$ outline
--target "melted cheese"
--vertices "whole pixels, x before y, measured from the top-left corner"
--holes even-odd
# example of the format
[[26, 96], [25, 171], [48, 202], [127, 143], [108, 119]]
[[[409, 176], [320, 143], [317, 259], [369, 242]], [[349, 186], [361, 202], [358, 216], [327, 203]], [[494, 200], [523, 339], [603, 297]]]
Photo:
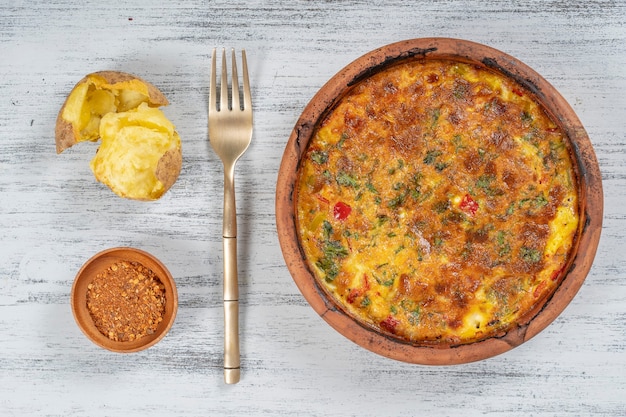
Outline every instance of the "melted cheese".
[[393, 337], [415, 343], [430, 344], [468, 343], [503, 333], [554, 291], [568, 263], [579, 226], [575, 173], [564, 134], [525, 90], [507, 78], [483, 68], [449, 61], [413, 61], [392, 67], [356, 85], [323, 120], [309, 144], [299, 174], [297, 194], [297, 218], [300, 241], [308, 263], [320, 283], [341, 308], [364, 324]]

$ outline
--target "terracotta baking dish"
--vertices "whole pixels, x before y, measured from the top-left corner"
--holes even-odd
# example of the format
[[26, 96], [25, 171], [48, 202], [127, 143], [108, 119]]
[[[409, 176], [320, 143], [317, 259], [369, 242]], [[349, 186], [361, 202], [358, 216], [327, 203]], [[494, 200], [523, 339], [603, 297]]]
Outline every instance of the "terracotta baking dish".
[[[444, 38], [425, 38], [402, 41], [379, 48], [359, 58], [344, 68], [326, 83], [308, 104], [294, 127], [285, 149], [278, 176], [276, 196], [276, 211], [279, 240], [286, 264], [295, 282], [307, 301], [324, 320], [340, 333], [357, 344], [376, 353], [393, 359], [417, 364], [440, 365], [465, 363], [485, 359], [505, 352], [527, 341], [548, 326], [565, 309], [582, 285], [591, 267], [600, 238], [603, 213], [603, 197], [601, 177], [596, 157], [587, 133], [571, 107], [553, 86], [528, 66], [511, 56], [487, 46], [463, 40]], [[297, 234], [295, 196], [300, 160], [319, 122], [350, 89], [361, 80], [401, 60], [416, 59], [450, 59], [487, 67], [508, 77], [525, 87], [564, 130], [569, 139], [578, 176], [580, 225], [576, 248], [570, 263], [571, 267], [551, 297], [535, 308], [505, 334], [472, 343], [453, 346], [438, 346], [414, 344], [387, 336], [361, 324], [341, 309], [318, 284], [304, 257]]]

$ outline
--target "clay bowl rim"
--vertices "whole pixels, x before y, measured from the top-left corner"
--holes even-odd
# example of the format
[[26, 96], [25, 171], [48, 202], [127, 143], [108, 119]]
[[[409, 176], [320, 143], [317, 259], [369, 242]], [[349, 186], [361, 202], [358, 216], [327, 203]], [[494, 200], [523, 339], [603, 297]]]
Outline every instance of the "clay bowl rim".
[[[291, 276], [306, 300], [327, 323], [345, 337], [364, 348], [383, 356], [404, 362], [427, 365], [449, 365], [473, 362], [499, 355], [524, 343], [542, 331], [560, 315], [577, 293], [590, 270], [599, 243], [603, 217], [603, 196], [601, 176], [597, 159], [588, 135], [571, 106], [552, 85], [533, 69], [517, 59], [492, 47], [466, 40], [449, 38], [420, 38], [406, 40], [386, 45], [367, 53], [346, 66], [335, 75], [320, 89], [306, 106], [294, 127], [285, 148], [278, 174], [276, 194], [276, 223], [281, 250]], [[514, 80], [537, 99], [556, 122], [563, 128], [569, 139], [570, 150], [578, 174], [580, 222], [577, 242], [567, 271], [552, 294], [505, 333], [477, 342], [452, 346], [417, 345], [390, 337], [356, 321], [351, 315], [343, 311], [318, 283], [308, 266], [298, 238], [295, 210], [296, 185], [300, 160], [318, 123], [356, 83], [402, 60], [417, 59], [450, 59], [490, 68]]]
[[[176, 285], [173, 276], [162, 262], [151, 254], [140, 249], [128, 247], [116, 247], [104, 250], [94, 255], [84, 263], [76, 275], [71, 292], [71, 307], [74, 318], [78, 326], [85, 336], [95, 344], [110, 351], [120, 353], [131, 353], [144, 350], [154, 345], [166, 336], [175, 321], [178, 307], [178, 295]], [[113, 341], [101, 333], [96, 327], [86, 305], [87, 286], [92, 282], [95, 275], [104, 270], [117, 261], [132, 261], [140, 263], [154, 272], [165, 287], [166, 297], [165, 315], [156, 332], [131, 342]]]

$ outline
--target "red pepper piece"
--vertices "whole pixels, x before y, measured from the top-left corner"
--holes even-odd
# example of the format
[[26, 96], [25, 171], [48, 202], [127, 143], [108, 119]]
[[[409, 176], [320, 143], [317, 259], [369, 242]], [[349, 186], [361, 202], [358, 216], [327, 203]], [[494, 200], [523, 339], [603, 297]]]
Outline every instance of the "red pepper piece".
[[348, 303], [353, 304], [357, 297], [364, 295], [363, 294], [370, 289], [369, 281], [367, 276], [365, 273], [363, 276], [363, 283], [362, 287], [358, 288], [359, 289], [355, 288], [351, 289], [346, 299]]
[[359, 289], [351, 289], [347, 296], [346, 301], [351, 304], [354, 303], [354, 302], [358, 296], [360, 296], [362, 291]]
[[533, 294], [534, 297], [537, 298], [539, 297], [545, 288], [547, 284], [546, 285], [546, 281], [542, 281], [536, 288]]
[[341, 202], [337, 202], [334, 207], [333, 210], [333, 214], [335, 219], [340, 220], [345, 220], [350, 214], [352, 210], [352, 209], [348, 204]]
[[564, 267], [563, 267], [559, 269], [554, 271], [551, 276], [551, 280], [554, 281], [558, 280], [557, 279], [563, 271], [564, 269]]
[[523, 91], [519, 89], [515, 88], [514, 89], [513, 87], [512, 92], [521, 97], [522, 95], [523, 97]]
[[366, 291], [370, 289], [369, 279], [368, 278], [367, 274], [364, 274], [363, 277], [363, 287]]
[[322, 196], [318, 194], [315, 194], [315, 197], [321, 202], [325, 204], [329, 204], [329, 200]]
[[387, 318], [380, 323], [381, 328], [391, 333], [395, 333], [395, 329], [399, 323], [399, 320], [396, 319], [390, 315]]
[[460, 208], [466, 213], [472, 216], [474, 216], [479, 208], [479, 204], [468, 194], [466, 194], [463, 198], [460, 204]]

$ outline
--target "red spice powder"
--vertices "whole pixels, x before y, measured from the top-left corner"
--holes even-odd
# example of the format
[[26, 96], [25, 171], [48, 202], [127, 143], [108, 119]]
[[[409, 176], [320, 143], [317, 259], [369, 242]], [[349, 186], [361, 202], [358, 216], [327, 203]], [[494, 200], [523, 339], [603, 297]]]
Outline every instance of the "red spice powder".
[[111, 340], [124, 342], [133, 341], [154, 333], [161, 322], [165, 313], [165, 304], [166, 298], [165, 287], [153, 271], [137, 262], [121, 261], [113, 264], [104, 271], [97, 274], [93, 281], [89, 284], [86, 301], [88, 310], [96, 326], [100, 332]]

